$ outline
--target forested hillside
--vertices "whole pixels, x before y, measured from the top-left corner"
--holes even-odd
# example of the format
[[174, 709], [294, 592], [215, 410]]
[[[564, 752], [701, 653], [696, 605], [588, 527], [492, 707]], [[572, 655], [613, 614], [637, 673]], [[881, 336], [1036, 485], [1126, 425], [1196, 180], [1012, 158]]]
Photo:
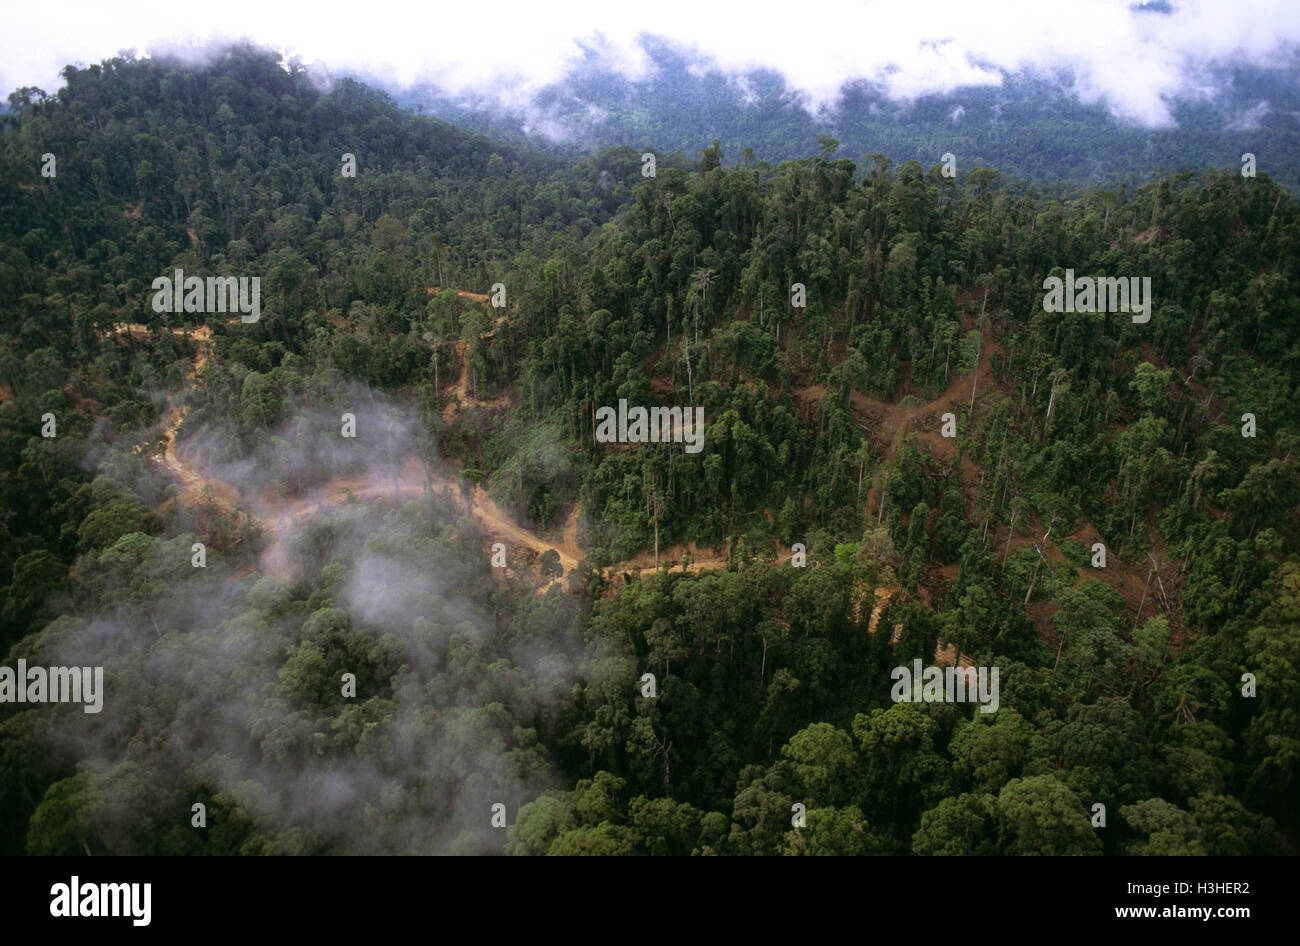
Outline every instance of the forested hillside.
[[[1300, 622], [1300, 209], [1270, 174], [1190, 173], [1130, 190], [1054, 190], [959, 159], [960, 177], [879, 154], [847, 156], [829, 135], [801, 143], [806, 157], [775, 166], [701, 140], [698, 161], [660, 156], [649, 178], [640, 152], [619, 146], [571, 163], [411, 113], [355, 81], [319, 89], [303, 67], [239, 45], [200, 68], [158, 58], [67, 69], [60, 93], [15, 92], [0, 130], [0, 634], [7, 664], [104, 666], [104, 707], [0, 703], [0, 853], [1268, 854], [1295, 853]], [[891, 700], [891, 669], [916, 661], [1000, 668], [1000, 708]], [[598, 441], [597, 410], [620, 403], [704, 408], [704, 449]], [[184, 274], [261, 277], [261, 318], [154, 310], [154, 279]], [[1151, 278], [1150, 321], [1121, 312], [1044, 312], [1044, 279], [1066, 273]]]

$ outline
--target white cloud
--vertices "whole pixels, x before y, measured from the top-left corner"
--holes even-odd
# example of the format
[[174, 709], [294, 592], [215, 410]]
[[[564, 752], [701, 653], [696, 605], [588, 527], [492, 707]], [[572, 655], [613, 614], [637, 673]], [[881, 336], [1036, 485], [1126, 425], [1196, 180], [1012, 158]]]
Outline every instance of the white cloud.
[[652, 4], [572, 0], [558, 6], [520, 0], [479, 3], [410, 5], [402, 0], [321, 0], [308, 8], [275, 6], [260, 0], [231, 0], [204, 8], [150, 0], [107, 5], [95, 0], [66, 0], [56, 16], [35, 4], [10, 9], [0, 45], [0, 82], [6, 93], [21, 84], [57, 89], [59, 71], [68, 61], [94, 62], [131, 47], [144, 51], [180, 41], [239, 34], [311, 60], [322, 59], [335, 74], [366, 70], [398, 85], [429, 79], [453, 94], [487, 91], [508, 106], [523, 106], [534, 89], [561, 78], [569, 66], [590, 57], [615, 65], [630, 78], [653, 82], [653, 69], [637, 40], [642, 33], [663, 36], [734, 74], [758, 67], [776, 68], [813, 108], [834, 103], [845, 80], [874, 79], [900, 100], [964, 85], [999, 84], [1004, 74], [1022, 70], [1073, 74], [1082, 100], [1105, 103], [1120, 118], [1156, 127], [1170, 123], [1169, 101], [1180, 94], [1196, 94], [1192, 77], [1211, 65], [1243, 59], [1262, 65], [1280, 62], [1300, 45], [1300, 5], [1291, 0], [1180, 0], [1169, 14], [1135, 12], [1127, 0], [1002, 0], [995, 4], [974, 4], [966, 0], [929, 0], [924, 5], [858, 0], [821, 0], [776, 18], [751, 1], [702, 3], [697, 0], [659, 0]]
[[1265, 99], [1246, 110], [1230, 123], [1225, 126], [1228, 130], [1249, 131], [1256, 131], [1260, 129], [1264, 118], [1270, 110], [1270, 103]]

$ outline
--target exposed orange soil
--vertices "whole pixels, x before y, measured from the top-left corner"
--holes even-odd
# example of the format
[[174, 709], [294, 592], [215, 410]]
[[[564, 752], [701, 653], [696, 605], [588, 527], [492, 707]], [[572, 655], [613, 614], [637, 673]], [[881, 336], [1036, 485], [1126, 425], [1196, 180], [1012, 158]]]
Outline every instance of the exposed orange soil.
[[[456, 342], [456, 350], [460, 365], [458, 380], [453, 388], [454, 397], [449, 399], [442, 411], [442, 418], [449, 426], [458, 411], [478, 407], [490, 410], [510, 407], [511, 401], [507, 395], [491, 399], [476, 399], [470, 395], [469, 372], [467, 359], [468, 343], [464, 340]], [[497, 331], [508, 317], [503, 313], [494, 320], [492, 328], [480, 335], [480, 340], [488, 340], [494, 337]], [[458, 297], [486, 304], [490, 299], [489, 295], [456, 290]], [[428, 291], [431, 295], [442, 290], [437, 287], [429, 287]]]
[[[469, 299], [482, 303], [488, 303], [491, 297], [488, 294], [476, 293], [458, 289], [455, 291], [458, 298]], [[433, 295], [444, 291], [442, 288], [434, 286], [427, 289], [428, 295]]]
[[[692, 542], [687, 545], [664, 546], [659, 549], [659, 567], [667, 566], [670, 571], [683, 571], [682, 560], [684, 554], [689, 559], [684, 571], [695, 573], [708, 569], [725, 569], [729, 563], [728, 557], [709, 550], [701, 551], [697, 543]], [[653, 548], [611, 567], [611, 573], [618, 574], [638, 568], [645, 570], [652, 570], [656, 568]]]
[[[883, 586], [875, 589], [874, 593], [877, 601], [869, 620], [868, 634], [872, 636], [877, 632], [879, 620], [890, 602], [903, 589], [896, 587], [887, 587]], [[951, 644], [945, 647], [937, 643], [933, 659], [933, 664], [940, 667], [953, 665], [956, 654], [955, 646]], [[898, 645], [904, 625], [897, 623], [892, 626], [890, 641], [891, 645]], [[961, 658], [961, 667], [975, 667], [975, 660], [964, 653]]]
[[[976, 372], [953, 373], [944, 392], [927, 402], [906, 398], [892, 402], [871, 397], [855, 390], [850, 392], [850, 408], [858, 421], [869, 420], [874, 424], [876, 442], [885, 448], [890, 458], [917, 417], [932, 418], [937, 422], [942, 413], [955, 406], [969, 406], [973, 374], [978, 376], [976, 399], [981, 391], [986, 392], [995, 386], [990, 353], [1001, 350], [989, 331], [984, 330]], [[828, 394], [825, 385], [811, 385], [793, 391], [795, 399], [805, 404], [818, 400]], [[935, 435], [926, 439], [941, 442], [940, 449], [955, 455], [955, 440]]]
[[[144, 342], [152, 337], [153, 330], [148, 326], [138, 323], [116, 323], [109, 328], [98, 330], [96, 334], [101, 340], [113, 336], [129, 335], [135, 340]], [[178, 331], [173, 328], [168, 331]]]
[[[476, 407], [491, 410], [509, 407], [511, 402], [510, 397], [504, 395], [496, 398], [486, 399], [475, 398], [470, 394], [469, 373], [466, 355], [469, 344], [464, 341], [456, 342], [456, 349], [460, 364], [460, 371], [458, 379], [452, 390], [454, 397], [449, 397], [448, 403], [443, 407], [441, 416], [446, 424], [450, 425], [458, 411]], [[492, 337], [493, 332], [488, 332], [482, 338]]]
[[880, 618], [892, 598], [899, 590], [898, 588], [884, 587], [877, 587], [874, 592], [877, 600], [869, 618], [868, 633], [872, 637], [876, 632]]
[[[446, 467], [428, 468], [418, 458], [410, 458], [398, 470], [385, 473], [337, 477], [305, 496], [289, 498], [264, 491], [251, 502], [253, 513], [266, 527], [270, 542], [261, 560], [265, 572], [287, 579], [293, 572], [284, 540], [324, 508], [341, 504], [350, 499], [400, 502], [416, 498], [426, 493], [426, 476], [432, 490], [450, 490], [456, 497], [463, 497], [460, 476]], [[468, 510], [492, 538], [539, 553], [555, 548], [566, 574], [577, 566], [582, 556], [580, 550], [564, 541], [555, 542], [524, 528], [500, 508], [480, 484], [474, 488], [466, 505]]]
[[[934, 659], [934, 665], [944, 667], [953, 665], [956, 657], [956, 649], [954, 645], [950, 644], [946, 647], [937, 644]], [[973, 658], [966, 654], [962, 654], [961, 659], [961, 667], [972, 667], [976, 666]]]
[[577, 537], [578, 522], [581, 515], [581, 504], [575, 503], [561, 529], [561, 543], [554, 547], [563, 554], [567, 554], [576, 560], [581, 560], [584, 556], [578, 544]]

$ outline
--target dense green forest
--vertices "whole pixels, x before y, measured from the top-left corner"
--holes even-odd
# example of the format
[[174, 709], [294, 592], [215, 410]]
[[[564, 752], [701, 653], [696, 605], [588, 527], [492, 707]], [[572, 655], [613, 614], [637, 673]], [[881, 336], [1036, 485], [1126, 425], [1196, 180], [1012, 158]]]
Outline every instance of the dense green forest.
[[[640, 150], [613, 146], [572, 162], [414, 114], [355, 81], [320, 90], [300, 65], [240, 44], [203, 66], [124, 58], [66, 71], [60, 92], [16, 91], [0, 130], [0, 644], [14, 664], [104, 666], [104, 707], [0, 703], [0, 852], [42, 854], [505, 853], [532, 854], [1277, 854], [1297, 851], [1300, 668], [1300, 207], [1280, 182], [1210, 169], [1119, 189], [1053, 189], [959, 159], [959, 177], [879, 153], [850, 157], [825, 133], [779, 166], [702, 140], [695, 158], [663, 154], [647, 178]], [[1000, 668], [1000, 709], [891, 700], [891, 669], [919, 659]], [[601, 444], [593, 435], [597, 408], [619, 402], [704, 407], [706, 446]], [[261, 320], [154, 311], [152, 282], [174, 272], [261, 277]], [[1066, 273], [1152, 278], [1152, 315], [1043, 311], [1043, 280]]]

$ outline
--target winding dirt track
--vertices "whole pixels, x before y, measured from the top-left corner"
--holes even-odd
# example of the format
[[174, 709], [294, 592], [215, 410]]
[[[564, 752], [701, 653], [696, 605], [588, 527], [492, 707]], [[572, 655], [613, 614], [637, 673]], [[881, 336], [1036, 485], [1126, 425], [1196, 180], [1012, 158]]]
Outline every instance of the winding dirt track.
[[[379, 474], [337, 477], [303, 497], [283, 497], [268, 491], [246, 497], [238, 487], [208, 475], [176, 445], [176, 433], [186, 414], [186, 408], [172, 403], [164, 417], [161, 431], [164, 443], [162, 462], [182, 484], [177, 500], [189, 509], [203, 506], [205, 488], [210, 489], [213, 501], [228, 511], [242, 508], [263, 528], [271, 541], [261, 557], [262, 570], [282, 578], [292, 578], [292, 561], [286, 541], [323, 507], [342, 503], [350, 498], [401, 501], [422, 496], [427, 489], [448, 489], [463, 498], [460, 475], [448, 467], [426, 469], [418, 459], [407, 460], [398, 471]], [[577, 508], [566, 523], [564, 538], [557, 542], [524, 528], [502, 510], [482, 486], [476, 486], [465, 505], [490, 536], [541, 553], [554, 548], [566, 573], [577, 566], [583, 555], [576, 542]], [[192, 336], [199, 342], [186, 389], [192, 387], [211, 356], [212, 335], [208, 325], [194, 328], [166, 328], [172, 334]], [[130, 334], [139, 341], [147, 340], [154, 332], [142, 324], [118, 324], [108, 334]], [[478, 402], [469, 397], [465, 384], [464, 343], [460, 343], [462, 407], [495, 405], [495, 401]], [[483, 338], [490, 338], [504, 319], [503, 315]], [[489, 297], [465, 294], [484, 302]]]
[[[163, 462], [177, 477], [182, 485], [179, 501], [185, 505], [193, 506], [199, 503], [206, 487], [210, 490], [211, 496], [220, 506], [231, 509], [237, 507], [240, 491], [233, 485], [212, 477], [206, 477], [192, 464], [185, 462], [178, 452], [176, 444], [176, 433], [188, 410], [178, 405], [173, 405], [168, 408], [163, 424], [164, 447]], [[199, 341], [189, 380], [191, 386], [208, 361], [211, 349], [211, 329], [206, 325], [195, 328], [190, 334]], [[172, 333], [183, 334], [184, 329], [169, 329]]]
[[[205, 476], [192, 464], [185, 461], [176, 450], [176, 433], [187, 412], [186, 407], [173, 403], [168, 406], [163, 419], [161, 432], [164, 444], [162, 462], [177, 478], [182, 486], [177, 500], [183, 505], [193, 508], [203, 505], [204, 487], [210, 488], [213, 500], [220, 506], [232, 510], [237, 504], [239, 490], [234, 486], [221, 480]], [[168, 327], [162, 330], [174, 335], [197, 339], [198, 343], [194, 362], [189, 373], [186, 390], [191, 389], [195, 380], [207, 363], [211, 350], [211, 330], [208, 325], [191, 327]], [[154, 329], [139, 323], [117, 323], [109, 329], [98, 333], [100, 338], [129, 335], [133, 341], [144, 343], [152, 337]]]
[[[292, 537], [324, 507], [339, 505], [351, 499], [396, 502], [417, 498], [429, 490], [450, 490], [491, 538], [541, 554], [554, 548], [566, 575], [585, 557], [577, 541], [577, 525], [581, 510], [576, 504], [567, 517], [558, 540], [525, 528], [499, 506], [480, 484], [467, 492], [458, 471], [446, 463], [428, 467], [418, 458], [410, 458], [397, 471], [338, 477], [300, 497], [286, 497], [267, 490], [250, 496], [235, 485], [210, 476], [176, 444], [176, 434], [187, 410], [173, 403], [164, 416], [161, 432], [164, 443], [162, 462], [182, 484], [176, 501], [193, 510], [206, 505], [205, 489], [210, 490], [211, 500], [229, 513], [241, 509], [263, 528], [269, 541], [260, 559], [261, 571], [289, 581], [293, 576]], [[193, 337], [199, 342], [186, 390], [194, 386], [211, 355], [212, 335], [208, 325], [194, 328], [166, 328], [169, 333]], [[688, 571], [727, 567], [727, 558], [700, 554], [693, 545], [689, 550], [678, 547], [661, 550], [660, 561], [678, 567], [684, 550], [692, 556]], [[493, 408], [506, 402], [504, 398], [481, 401], [470, 398], [466, 381], [465, 342], [460, 342], [461, 372], [457, 388], [461, 409], [477, 406]], [[152, 337], [153, 330], [141, 324], [120, 324], [104, 334], [128, 335], [142, 342]], [[653, 566], [653, 553], [612, 566], [611, 573]], [[482, 338], [491, 338], [505, 319], [502, 315]], [[463, 296], [486, 302], [488, 297], [462, 292]]]
[[263, 525], [271, 540], [261, 560], [263, 571], [287, 579], [292, 577], [292, 558], [289, 552], [290, 538], [322, 509], [344, 503], [351, 499], [397, 503], [418, 498], [430, 490], [450, 490], [477, 520], [488, 535], [509, 545], [526, 547], [540, 554], [554, 548], [566, 574], [578, 565], [583, 556], [580, 549], [563, 540], [557, 542], [524, 528], [498, 506], [482, 486], [476, 486], [465, 502], [460, 476], [446, 468], [427, 467], [417, 458], [410, 458], [394, 473], [337, 477], [305, 496], [294, 498], [277, 497], [265, 492], [251, 501], [252, 513]]

